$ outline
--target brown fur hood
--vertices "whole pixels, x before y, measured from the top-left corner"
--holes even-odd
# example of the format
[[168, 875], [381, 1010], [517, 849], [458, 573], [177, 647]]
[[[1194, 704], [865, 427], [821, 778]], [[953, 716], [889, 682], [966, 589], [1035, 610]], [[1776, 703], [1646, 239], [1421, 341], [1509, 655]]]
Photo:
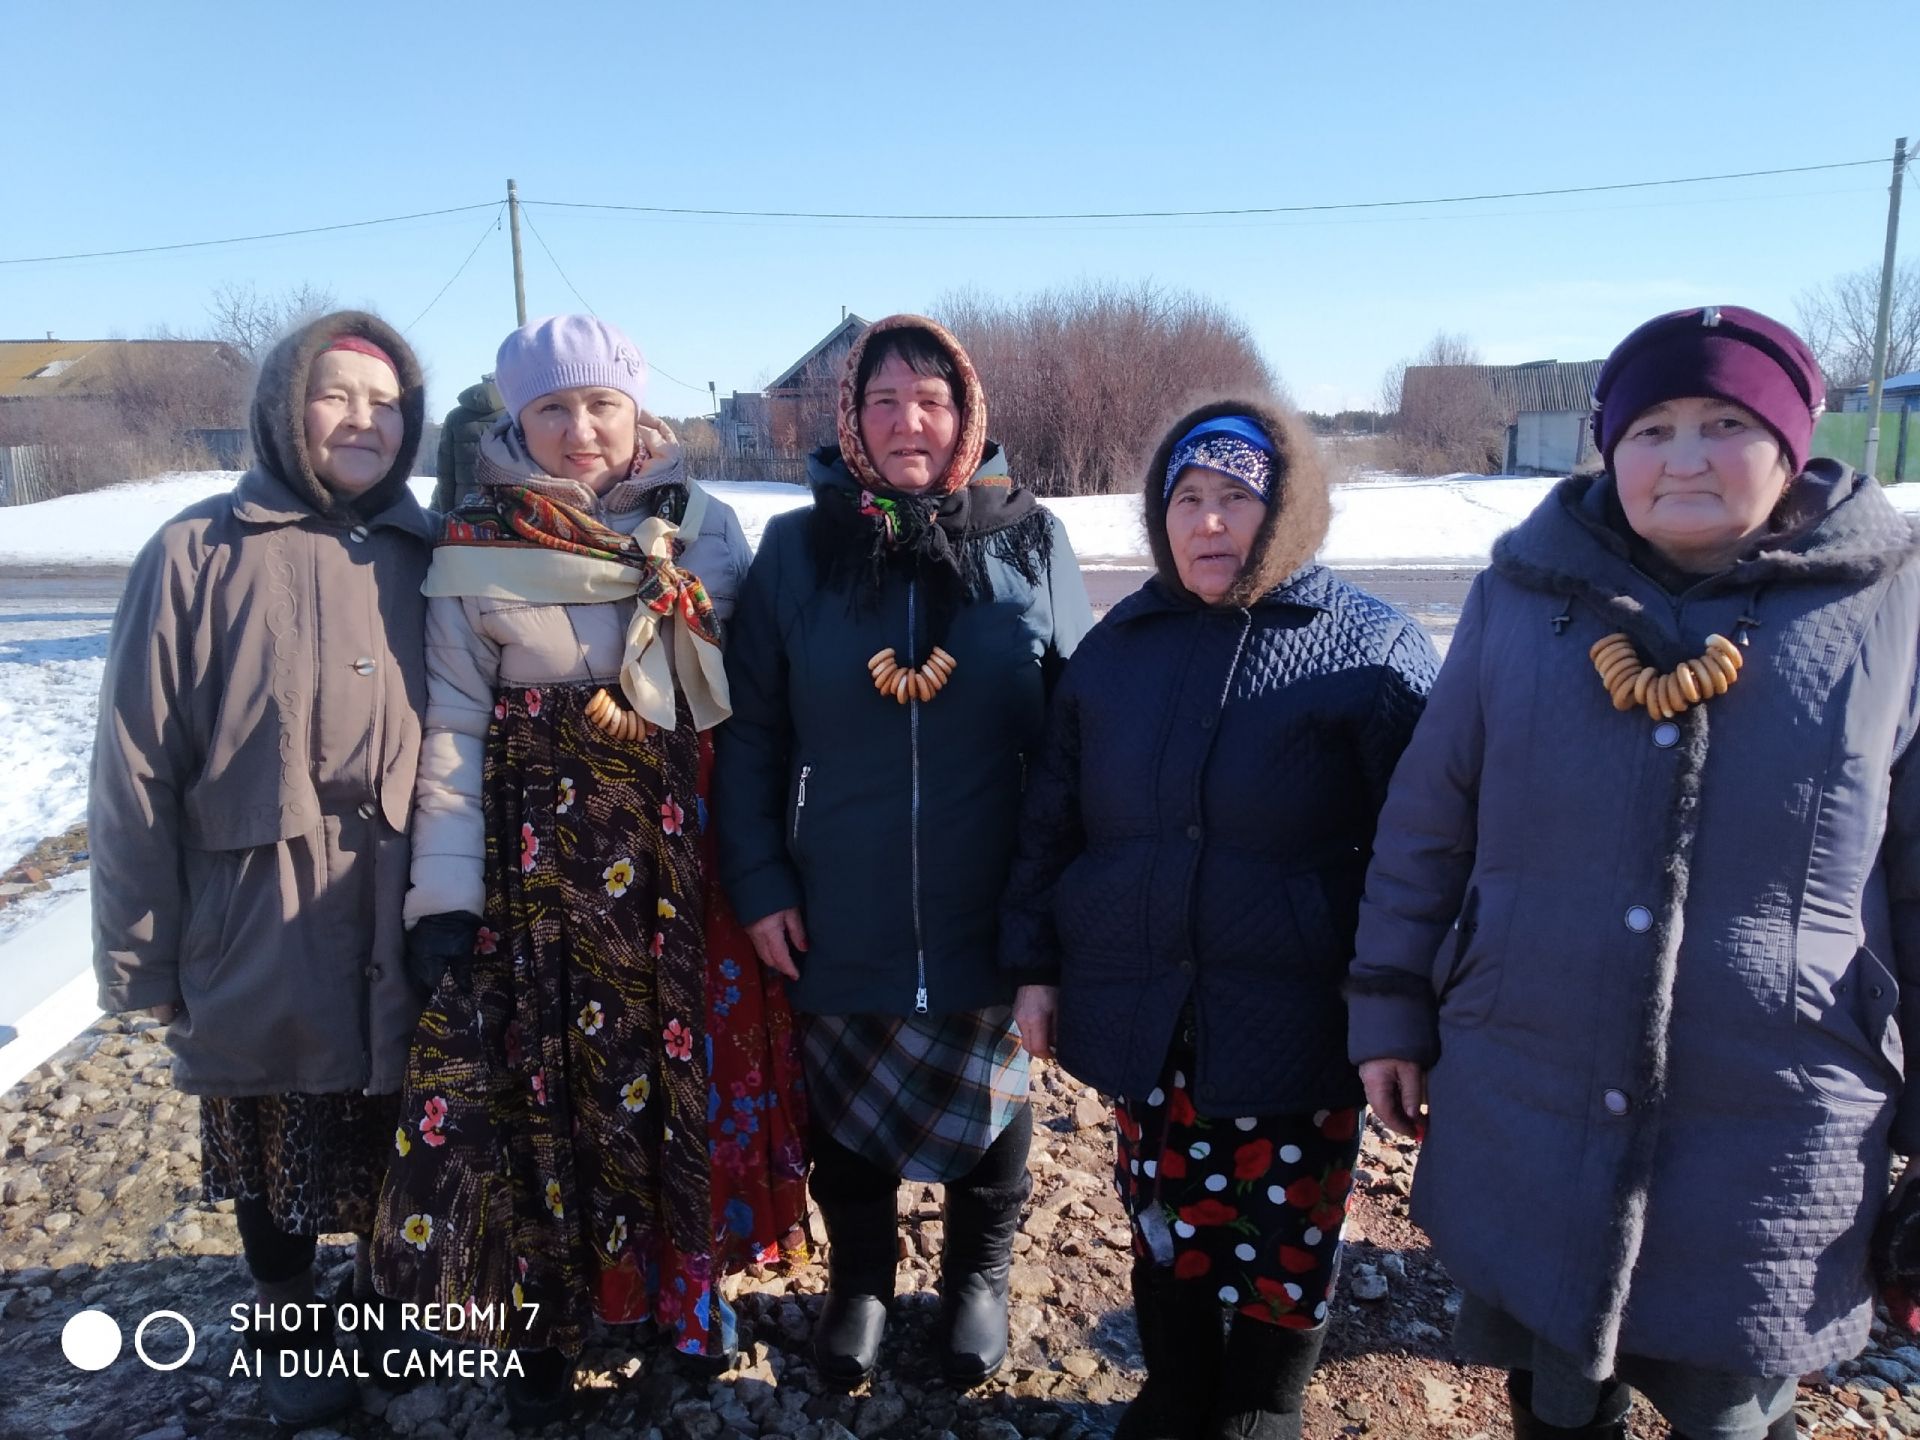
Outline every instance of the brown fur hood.
[[1271, 401], [1223, 400], [1196, 408], [1166, 428], [1148, 464], [1143, 490], [1144, 522], [1159, 580], [1172, 596], [1202, 604], [1180, 581], [1165, 531], [1164, 471], [1180, 438], [1200, 422], [1225, 415], [1244, 415], [1254, 420], [1273, 442], [1276, 458], [1275, 488], [1244, 570], [1220, 605], [1230, 608], [1245, 607], [1270, 593], [1312, 560], [1326, 537], [1331, 518], [1330, 481], [1326, 464], [1310, 432], [1294, 413]]

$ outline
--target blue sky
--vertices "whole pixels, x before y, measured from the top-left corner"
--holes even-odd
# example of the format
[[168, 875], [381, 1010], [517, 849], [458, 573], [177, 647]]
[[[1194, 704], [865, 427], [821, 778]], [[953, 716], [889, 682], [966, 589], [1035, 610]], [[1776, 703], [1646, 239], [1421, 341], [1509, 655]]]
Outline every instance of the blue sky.
[[[699, 4], [221, 5], [14, 5], [7, 16], [10, 121], [0, 259], [271, 231], [494, 201], [511, 175], [528, 201], [922, 213], [1189, 209], [1409, 198], [1619, 182], [1870, 159], [1920, 131], [1912, 5], [1879, 0], [1829, 7], [1779, 3], [1229, 3]], [[1595, 358], [1642, 318], [1689, 302], [1745, 303], [1792, 319], [1794, 297], [1813, 283], [1880, 260], [1888, 174], [1885, 165], [1702, 186], [1364, 213], [1221, 221], [934, 225], [672, 219], [531, 205], [526, 264], [531, 313], [581, 308], [553, 260], [596, 311], [628, 328], [655, 366], [653, 409], [701, 412], [709, 378], [724, 392], [762, 385], [852, 309], [867, 316], [925, 307], [956, 287], [1009, 296], [1078, 279], [1150, 280], [1203, 293], [1240, 314], [1303, 407], [1371, 402], [1384, 369], [1441, 329], [1467, 333], [1492, 361]], [[216, 284], [321, 285], [406, 327], [428, 366], [436, 410], [485, 368], [513, 320], [508, 240], [480, 210], [360, 230], [168, 254], [0, 267], [0, 337], [133, 335], [201, 327]], [[1907, 254], [1920, 253], [1920, 208], [1909, 202]], [[471, 265], [415, 324], [478, 240]]]

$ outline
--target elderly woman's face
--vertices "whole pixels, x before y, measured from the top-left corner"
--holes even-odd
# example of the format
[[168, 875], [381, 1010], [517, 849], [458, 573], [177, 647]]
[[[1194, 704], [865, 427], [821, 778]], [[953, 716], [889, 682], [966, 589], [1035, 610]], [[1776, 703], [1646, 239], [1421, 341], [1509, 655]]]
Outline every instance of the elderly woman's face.
[[959, 410], [948, 381], [918, 374], [898, 354], [891, 354], [867, 381], [859, 412], [860, 434], [871, 462], [889, 486], [906, 494], [925, 491], [944, 475], [956, 448], [959, 432]]
[[310, 370], [304, 420], [307, 451], [315, 476], [336, 495], [349, 500], [366, 492], [386, 476], [397, 456], [404, 434], [398, 378], [390, 367], [375, 357], [351, 351], [329, 351], [319, 356]]
[[1266, 512], [1266, 504], [1243, 484], [1215, 471], [1190, 466], [1182, 471], [1168, 499], [1165, 522], [1168, 542], [1179, 578], [1188, 590], [1208, 605], [1220, 602], [1241, 575]]
[[524, 408], [518, 418], [533, 460], [546, 475], [579, 482], [600, 494], [630, 475], [638, 447], [638, 411], [632, 398], [624, 392], [595, 385], [562, 389], [539, 396]]
[[1636, 417], [1614, 450], [1613, 466], [1620, 502], [1629, 525], [1668, 561], [1685, 570], [1708, 574], [1731, 563], [1746, 542], [1763, 530], [1791, 475], [1779, 442], [1761, 421], [1741, 405], [1709, 397], [1687, 397], [1664, 402]]

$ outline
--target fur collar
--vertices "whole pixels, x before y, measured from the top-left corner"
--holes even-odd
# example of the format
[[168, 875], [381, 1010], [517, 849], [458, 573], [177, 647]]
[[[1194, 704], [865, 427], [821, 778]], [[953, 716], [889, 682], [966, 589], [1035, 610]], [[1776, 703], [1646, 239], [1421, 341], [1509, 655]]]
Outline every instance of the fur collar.
[[[1763, 539], [1738, 562], [1703, 583], [1717, 590], [1755, 589], [1768, 585], [1809, 583], [1869, 585], [1911, 562], [1920, 550], [1920, 528], [1893, 508], [1877, 482], [1837, 462], [1816, 459], [1794, 483], [1799, 493], [1794, 511], [1803, 521]], [[1602, 504], [1610, 476], [1572, 477], [1559, 483], [1528, 518], [1495, 542], [1490, 568], [1529, 589], [1582, 600], [1637, 641], [1655, 662], [1664, 665], [1678, 660], [1635, 589], [1636, 574], [1623, 539], [1605, 523]]]
[[1251, 417], [1274, 442], [1276, 461], [1274, 490], [1244, 570], [1220, 605], [1225, 608], [1246, 608], [1284, 583], [1310, 562], [1324, 541], [1331, 519], [1329, 478], [1321, 456], [1308, 430], [1291, 414], [1272, 402], [1226, 400], [1199, 407], [1173, 423], [1164, 433], [1147, 466], [1143, 489], [1144, 521], [1159, 581], [1171, 596], [1202, 604], [1180, 581], [1165, 532], [1164, 471], [1180, 438], [1202, 421], [1224, 415], [1243, 414]]

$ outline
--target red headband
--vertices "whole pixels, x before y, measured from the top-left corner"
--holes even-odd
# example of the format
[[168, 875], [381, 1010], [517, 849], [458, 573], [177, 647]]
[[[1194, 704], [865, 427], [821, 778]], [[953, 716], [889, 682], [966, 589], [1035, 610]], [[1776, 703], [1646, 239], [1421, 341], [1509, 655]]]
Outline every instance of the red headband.
[[336, 337], [319, 353], [342, 352], [362, 354], [381, 361], [398, 377], [398, 367], [390, 355], [377, 344], [360, 336], [348, 334]]

